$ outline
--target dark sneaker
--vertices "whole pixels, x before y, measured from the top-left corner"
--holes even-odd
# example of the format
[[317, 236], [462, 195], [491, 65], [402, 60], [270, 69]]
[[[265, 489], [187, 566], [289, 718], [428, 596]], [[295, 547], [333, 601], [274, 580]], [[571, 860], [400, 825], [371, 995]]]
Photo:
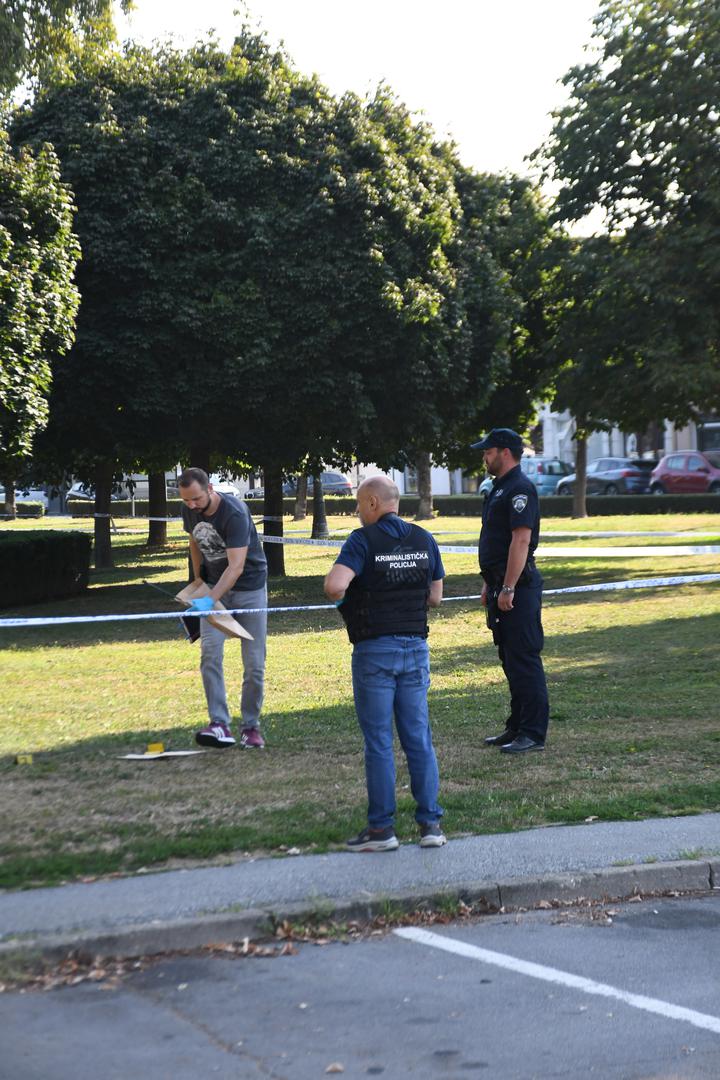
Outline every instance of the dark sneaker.
[[396, 850], [399, 846], [399, 842], [391, 826], [384, 829], [372, 829], [367, 827], [358, 836], [346, 841], [346, 849], [355, 852], [378, 852]]
[[442, 847], [447, 841], [447, 839], [438, 823], [424, 823], [420, 825], [421, 835], [419, 842], [419, 846], [424, 847]]
[[512, 742], [500, 747], [500, 752], [507, 754], [517, 754], [535, 751], [543, 751], [545, 747], [544, 743], [534, 740], [527, 736], [523, 735], [517, 735]]
[[216, 724], [211, 724], [197, 732], [195, 738], [197, 743], [202, 746], [209, 746], [217, 748], [224, 748], [231, 747], [236, 745], [236, 741], [227, 725], [218, 723]]
[[256, 748], [261, 749], [265, 747], [265, 742], [258, 728], [242, 728], [240, 736], [240, 746], [244, 748]]

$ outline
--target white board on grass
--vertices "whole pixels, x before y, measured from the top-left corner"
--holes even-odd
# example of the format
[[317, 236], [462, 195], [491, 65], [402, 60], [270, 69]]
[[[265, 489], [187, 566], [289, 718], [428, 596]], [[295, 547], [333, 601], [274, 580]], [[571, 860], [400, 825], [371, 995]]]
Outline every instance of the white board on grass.
[[130, 760], [141, 760], [146, 761], [161, 758], [192, 756], [205, 753], [207, 751], [201, 750], [167, 751], [160, 752], [144, 753], [140, 753], [121, 755], [121, 759]]

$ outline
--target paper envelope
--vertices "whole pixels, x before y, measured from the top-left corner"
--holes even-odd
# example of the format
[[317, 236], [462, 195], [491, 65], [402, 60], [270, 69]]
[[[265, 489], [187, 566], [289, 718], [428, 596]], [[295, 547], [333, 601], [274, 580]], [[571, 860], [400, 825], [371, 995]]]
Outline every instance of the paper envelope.
[[[209, 622], [214, 626], [230, 637], [238, 637], [253, 640], [252, 635], [248, 632], [230, 615], [222, 614], [226, 609], [220, 601], [215, 601], [214, 610], [219, 613], [207, 616]], [[196, 598], [209, 595], [210, 589], [204, 582], [200, 583], [193, 582], [180, 591], [175, 597], [179, 602], [188, 605]]]

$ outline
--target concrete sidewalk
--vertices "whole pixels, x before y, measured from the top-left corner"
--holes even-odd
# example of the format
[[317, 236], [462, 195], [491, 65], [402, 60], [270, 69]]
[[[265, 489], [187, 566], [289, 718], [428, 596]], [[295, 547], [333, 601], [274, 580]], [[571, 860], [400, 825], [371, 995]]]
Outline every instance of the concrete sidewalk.
[[274, 919], [370, 917], [383, 911], [389, 901], [406, 907], [429, 906], [443, 894], [486, 903], [495, 908], [531, 907], [543, 901], [626, 897], [639, 893], [720, 889], [720, 813], [688, 817], [556, 827], [456, 839], [439, 849], [422, 849], [416, 844], [402, 846], [397, 852], [358, 855], [344, 852], [243, 860], [231, 865], [155, 873], [19, 892], [0, 892], [0, 953], [19, 949], [57, 955], [75, 947], [99, 955], [129, 956], [265, 935]]

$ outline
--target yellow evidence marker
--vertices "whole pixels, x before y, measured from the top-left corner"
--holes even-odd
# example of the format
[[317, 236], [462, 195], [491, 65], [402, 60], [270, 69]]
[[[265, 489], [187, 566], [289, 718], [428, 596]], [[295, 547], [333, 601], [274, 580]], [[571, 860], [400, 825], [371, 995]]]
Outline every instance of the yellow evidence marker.
[[15, 761], [17, 765], [23, 764], [28, 765], [33, 763], [33, 755], [30, 753], [22, 753], [16, 755]]
[[147, 745], [146, 753], [151, 754], [164, 753], [165, 748], [163, 742], [154, 742]]

